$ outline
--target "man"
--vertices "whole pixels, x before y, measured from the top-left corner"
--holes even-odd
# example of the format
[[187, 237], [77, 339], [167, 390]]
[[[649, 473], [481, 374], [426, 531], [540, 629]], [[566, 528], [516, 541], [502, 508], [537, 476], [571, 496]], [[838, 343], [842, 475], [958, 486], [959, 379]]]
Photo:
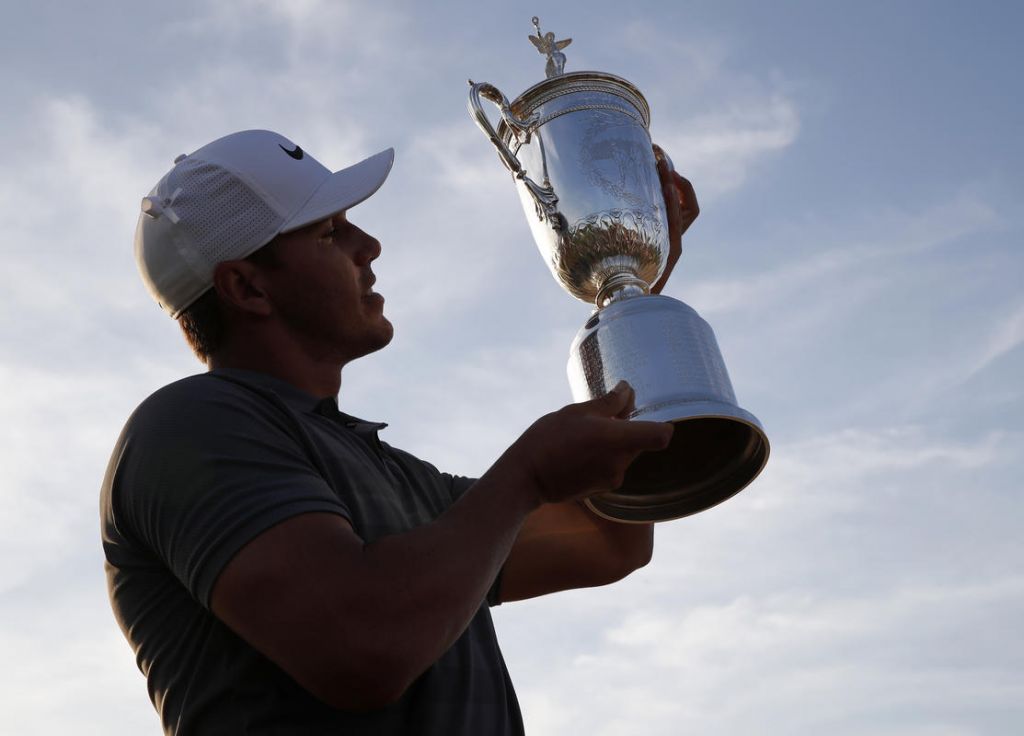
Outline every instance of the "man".
[[[380, 425], [343, 414], [336, 404], [344, 365], [386, 346], [393, 335], [370, 267], [382, 245], [350, 221], [347, 211], [374, 193], [391, 170], [391, 149], [333, 174], [290, 140], [268, 131], [243, 131], [182, 156], [143, 201], [134, 247], [140, 271], [154, 298], [177, 320], [209, 372], [173, 383], [150, 396], [129, 419], [113, 452], [101, 494], [102, 529], [111, 602], [168, 734], [522, 734], [519, 708], [492, 627], [488, 606], [565, 589], [611, 583], [648, 562], [652, 547], [652, 526], [616, 524], [594, 516], [578, 500], [618, 486], [629, 463], [642, 451], [664, 448], [672, 434], [670, 424], [625, 421], [633, 395], [624, 384], [597, 400], [563, 408], [538, 420], [476, 481], [447, 474], [378, 440]], [[698, 212], [689, 183], [663, 167], [675, 260], [682, 233]]]

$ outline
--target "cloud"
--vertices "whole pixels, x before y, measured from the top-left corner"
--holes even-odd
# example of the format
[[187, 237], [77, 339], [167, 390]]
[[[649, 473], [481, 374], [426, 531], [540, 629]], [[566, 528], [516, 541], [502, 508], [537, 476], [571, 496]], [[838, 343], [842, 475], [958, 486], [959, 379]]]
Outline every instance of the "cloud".
[[[637, 83], [651, 106], [652, 136], [672, 157], [678, 169], [693, 181], [703, 205], [742, 188], [751, 171], [768, 157], [779, 154], [796, 143], [801, 129], [801, 113], [789, 80], [777, 69], [756, 74], [736, 65], [736, 41], [704, 28], [699, 34], [646, 19], [632, 19], [625, 23], [618, 42], [619, 56], [613, 53], [605, 63], [616, 65], [614, 71]], [[602, 59], [607, 49], [601, 48]]]
[[[660, 527], [652, 565], [612, 589], [577, 592], [500, 609], [497, 614], [530, 729], [553, 734], [566, 723], [596, 734], [759, 733], [813, 734], [905, 733], [896, 725], [911, 721], [921, 734], [988, 713], [1007, 713], [1002, 725], [1012, 724], [1023, 689], [1014, 674], [1024, 662], [1024, 648], [1004, 635], [1024, 611], [1024, 581], [1013, 562], [1020, 555], [1020, 544], [1001, 548], [994, 566], [975, 541], [981, 532], [993, 540], [1012, 537], [1012, 469], [1022, 439], [996, 433], [966, 442], [939, 438], [920, 427], [873, 431], [853, 427], [824, 437], [778, 442], [764, 477], [743, 493], [711, 511]], [[556, 692], [600, 693], [596, 700], [549, 697]], [[981, 504], [988, 510], [968, 521], [965, 511]], [[521, 655], [526, 645], [545, 654]]]
[[[97, 528], [97, 498], [108, 457], [125, 418], [159, 379], [126, 361], [123, 374], [96, 365], [75, 370], [64, 365], [30, 368], [6, 356], [0, 368], [0, 377], [7, 386], [18, 387], [0, 396], [0, 414], [11, 419], [0, 426], [0, 466], [3, 470], [3, 482], [0, 486], [0, 503], [10, 511], [0, 516], [0, 594], [31, 580], [69, 556], [68, 539], [82, 540], [83, 527], [91, 540]], [[87, 547], [98, 558], [98, 541]]]
[[[871, 517], [879, 530], [887, 525], [873, 516], [886, 508], [895, 516], [913, 518], [915, 504], [920, 504], [920, 519], [932, 518], [935, 528], [949, 525], [967, 502], [966, 489], [935, 499], [932, 489], [944, 483], [959, 483], [965, 489], [1011, 464], [1019, 451], [1022, 435], [994, 431], [970, 440], [952, 440], [932, 435], [921, 426], [872, 428], [848, 428], [790, 442], [778, 436], [766, 469], [752, 487], [729, 502], [731, 513], [719, 520], [738, 534], [750, 534], [762, 523], [803, 532], [813, 539], [825, 540], [816, 530], [835, 525], [858, 525]], [[895, 536], [885, 542], [897, 549], [904, 543]], [[884, 554], [880, 545], [872, 554]], [[985, 496], [995, 493], [994, 489], [986, 489]]]
[[[809, 252], [789, 253], [787, 261], [762, 271], [726, 279], [702, 280], [688, 286], [688, 299], [704, 313], [713, 316], [739, 310], [761, 311], [778, 308], [779, 302], [796, 297], [806, 303], [808, 291], [845, 291], [844, 304], [868, 298], [871, 292], [863, 289], [863, 279], [850, 280], [866, 272], [873, 276], [887, 271], [896, 278], [897, 263], [991, 228], [1000, 221], [995, 208], [971, 194], [961, 193], [917, 211], [890, 210], [851, 217], [851, 221], [826, 223], [803, 220], [799, 226], [799, 238], [806, 243], [828, 243], [830, 247], [820, 247]], [[827, 319], [831, 313], [819, 310], [816, 317]], [[782, 227], [785, 238], [796, 225]], [[876, 282], [879, 287], [889, 286], [891, 280]]]
[[[678, 95], [693, 96], [719, 86], [724, 75], [733, 74], [733, 81], [746, 75], [729, 68], [730, 58], [735, 52], [734, 42], [706, 27], [699, 33], [689, 32], [685, 29], [671, 28], [647, 18], [629, 18], [624, 24], [618, 41], [627, 58], [643, 60], [636, 64], [651, 73], [671, 69], [670, 81], [658, 77], [653, 84], [668, 86]], [[608, 48], [601, 48], [599, 53], [605, 54]]]
[[34, 576], [31, 582], [12, 592], [0, 593], [0, 603], [5, 613], [5, 624], [0, 634], [0, 648], [5, 654], [5, 665], [0, 671], [0, 705], [7, 725], [20, 734], [31, 736], [65, 732], [72, 723], [78, 722], [74, 729], [81, 734], [128, 733], [160, 733], [159, 720], [147, 697], [145, 680], [134, 664], [134, 658], [107, 609], [99, 553], [81, 554], [82, 534], [64, 538], [63, 544], [79, 543], [79, 564], [63, 563]]
[[779, 93], [771, 93], [766, 97], [734, 102], [726, 109], [676, 121], [671, 132], [661, 134], [660, 145], [678, 158], [676, 165], [698, 188], [702, 202], [710, 202], [724, 194], [740, 188], [746, 181], [749, 171], [765, 157], [782, 151], [794, 143], [799, 133], [799, 116], [795, 103]]
[[10, 181], [0, 203], [2, 237], [8, 248], [18, 246], [17, 258], [1, 278], [5, 281], [4, 302], [35, 315], [75, 319], [84, 305], [128, 305], [142, 292], [122, 289], [132, 271], [131, 240], [140, 199], [156, 181], [159, 162], [150, 144], [160, 133], [152, 124], [117, 116], [103, 117], [89, 100], [78, 96], [56, 97], [40, 95], [26, 111], [8, 124], [21, 124], [14, 134], [32, 141], [31, 154], [23, 151], [3, 163], [4, 180]]
[[[1003, 225], [1006, 214], [975, 193], [960, 190], [915, 209], [890, 208], [823, 217], [796, 211], [759, 241], [756, 249], [736, 245], [710, 256], [692, 273], [685, 264], [666, 290], [694, 307], [714, 328], [739, 397], [766, 423], [806, 421], [811, 415], [831, 428], [893, 412], [908, 422], [937, 407], [942, 396], [1015, 339], [1014, 323], [1008, 321], [1005, 335], [988, 334], [1017, 308], [1019, 300], [998, 297], [999, 288], [982, 296], [971, 290], [985, 272], [994, 270], [1001, 256], [987, 245]], [[964, 324], [966, 309], [979, 309], [979, 298], [994, 301], [987, 309], [999, 318], [979, 318], [975, 327]]]
[[175, 363], [154, 349], [162, 335], [154, 326], [168, 327], [140, 284], [132, 258], [132, 237], [140, 199], [169, 164], [153, 147], [163, 131], [153, 122], [102, 110], [86, 97], [39, 94], [20, 114], [5, 119], [6, 129], [14, 138], [30, 142], [0, 163], [0, 237], [10, 261], [0, 275], [0, 324], [4, 337], [0, 355], [0, 376], [11, 389], [0, 396], [0, 412], [8, 419], [0, 430], [1, 499], [10, 512], [0, 520], [4, 564], [0, 564], [0, 592], [14, 590], [56, 566], [69, 555], [67, 542], [81, 532], [82, 519], [95, 520], [96, 499], [109, 451], [128, 412]]
[[[1024, 441], [1022, 433], [988, 431], [970, 439], [952, 439], [920, 426], [854, 427], [797, 438], [775, 435], [767, 467], [748, 489], [713, 510], [664, 527], [657, 553], [671, 562], [645, 573], [648, 585], [667, 598], [679, 600], [680, 579], [704, 586], [710, 596], [726, 595], [731, 588], [759, 592], [816, 587], [863, 591], [907, 578], [944, 580], [961, 579], [971, 564], [981, 564], [996, 575], [1012, 568], [1003, 556], [987, 564], [970, 541], [973, 531], [987, 529], [995, 541], [1009, 524], [1002, 516], [1014, 505], [1012, 468]], [[751, 568], [752, 579], [741, 570]]]
[[1010, 313], [1005, 317], [997, 321], [990, 329], [985, 337], [983, 345], [974, 356], [972, 362], [961, 370], [960, 381], [966, 381], [981, 372], [992, 363], [1020, 346], [1024, 341], [1024, 302], [1010, 308]]
[[[816, 734], [906, 733], [896, 725], [910, 719], [919, 728], [936, 728], [984, 713], [1005, 713], [1002, 728], [1012, 725], [1024, 689], [1014, 675], [1024, 656], [1020, 646], [989, 634], [971, 635], [969, 645], [962, 639], [965, 627], [977, 633], [1007, 626], [1024, 612], [1024, 579], [1008, 578], [988, 583], [940, 588], [912, 586], [855, 597], [818, 596], [811, 593], [757, 597], [739, 596], [719, 604], [647, 609], [648, 601], [632, 599], [623, 619], [607, 628], [599, 644], [590, 643], [576, 655], [548, 649], [549, 666], [521, 679], [520, 694], [528, 727], [541, 734], [556, 733], [562, 723], [596, 734], [759, 733]], [[550, 692], [600, 693], [598, 701], [568, 698], [553, 701]]]
[[[634, 613], [608, 631], [600, 653], [577, 657], [568, 676], [582, 687], [604, 681], [637, 683], [622, 694], [618, 719], [645, 733], [711, 732], [730, 733], [757, 731], [757, 724], [772, 723], [773, 732], [817, 733], [826, 726], [831, 733], [872, 733], [897, 714], [933, 713], [937, 725], [951, 714], [980, 705], [1010, 707], [1024, 688], [1009, 686], [1011, 674], [1024, 653], [1018, 645], [1002, 649], [996, 637], [984, 637], [987, 666], [971, 666], [970, 685], [964, 683], [964, 655], [977, 664], [979, 652], [969, 652], [955, 642], [959, 627], [971, 622], [984, 627], [985, 611], [1001, 610], [999, 618], [1003, 623], [1022, 610], [1024, 579], [1008, 579], [985, 584], [939, 588], [911, 586], [891, 592], [848, 599], [781, 595], [762, 598], [738, 597], [724, 604], [655, 613]], [[571, 706], [578, 724], [603, 734], [617, 732]]]

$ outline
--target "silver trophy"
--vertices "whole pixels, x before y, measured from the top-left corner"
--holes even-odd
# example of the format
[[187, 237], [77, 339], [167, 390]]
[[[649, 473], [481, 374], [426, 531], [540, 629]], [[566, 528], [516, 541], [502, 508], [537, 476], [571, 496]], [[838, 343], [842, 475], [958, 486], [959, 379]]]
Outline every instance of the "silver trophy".
[[[618, 76], [592, 71], [564, 73], [564, 49], [572, 39], [556, 41], [553, 33], [542, 34], [536, 17], [531, 41], [547, 59], [547, 77], [511, 102], [493, 84], [470, 82], [469, 111], [514, 177], [532, 234], [555, 279], [572, 295], [597, 307], [572, 342], [568, 365], [569, 382], [576, 402], [602, 396], [624, 378], [633, 386], [637, 398], [629, 419], [671, 422], [676, 426], [670, 445], [663, 451], [642, 454], [629, 468], [621, 488], [587, 499], [588, 506], [603, 517], [626, 522], [662, 521], [690, 515], [709, 508], [738, 493], [760, 473], [769, 456], [769, 442], [757, 418], [738, 406], [713, 330], [692, 308], [673, 298], [649, 293], [665, 269], [669, 246], [667, 216], [649, 130], [649, 106], [636, 86]], [[495, 130], [483, 109], [482, 98], [499, 107], [500, 121]]]

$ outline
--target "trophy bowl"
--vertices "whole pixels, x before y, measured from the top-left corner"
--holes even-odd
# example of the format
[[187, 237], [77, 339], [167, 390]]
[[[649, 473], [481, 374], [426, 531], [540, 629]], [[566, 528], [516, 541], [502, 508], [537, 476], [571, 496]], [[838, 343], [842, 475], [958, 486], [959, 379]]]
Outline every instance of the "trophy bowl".
[[[587, 303], [600, 305], [617, 290], [630, 284], [645, 293], [663, 272], [669, 248], [667, 218], [653, 151], [648, 131], [649, 111], [642, 94], [627, 80], [601, 72], [575, 72], [552, 78], [533, 86], [510, 104], [500, 91], [486, 83], [473, 86], [470, 107], [516, 177], [517, 188], [535, 241], [554, 278], [571, 294]], [[496, 131], [490, 126], [480, 102], [481, 96], [497, 104], [503, 113]]]

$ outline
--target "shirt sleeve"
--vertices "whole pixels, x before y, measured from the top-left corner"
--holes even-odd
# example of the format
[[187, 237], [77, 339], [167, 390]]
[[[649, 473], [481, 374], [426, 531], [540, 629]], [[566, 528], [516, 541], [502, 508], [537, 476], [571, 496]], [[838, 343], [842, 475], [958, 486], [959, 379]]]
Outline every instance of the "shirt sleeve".
[[274, 525], [301, 513], [333, 512], [350, 519], [349, 510], [322, 477], [299, 422], [282, 402], [230, 382], [200, 377], [188, 385], [174, 384], [149, 398], [132, 417], [123, 434], [119, 454], [111, 469], [113, 502], [120, 526], [161, 560], [201, 604], [209, 608], [210, 593], [220, 572], [245, 544]]
[[444, 473], [441, 475], [448, 481], [451, 492], [452, 499], [452, 503], [456, 502], [478, 479]]

